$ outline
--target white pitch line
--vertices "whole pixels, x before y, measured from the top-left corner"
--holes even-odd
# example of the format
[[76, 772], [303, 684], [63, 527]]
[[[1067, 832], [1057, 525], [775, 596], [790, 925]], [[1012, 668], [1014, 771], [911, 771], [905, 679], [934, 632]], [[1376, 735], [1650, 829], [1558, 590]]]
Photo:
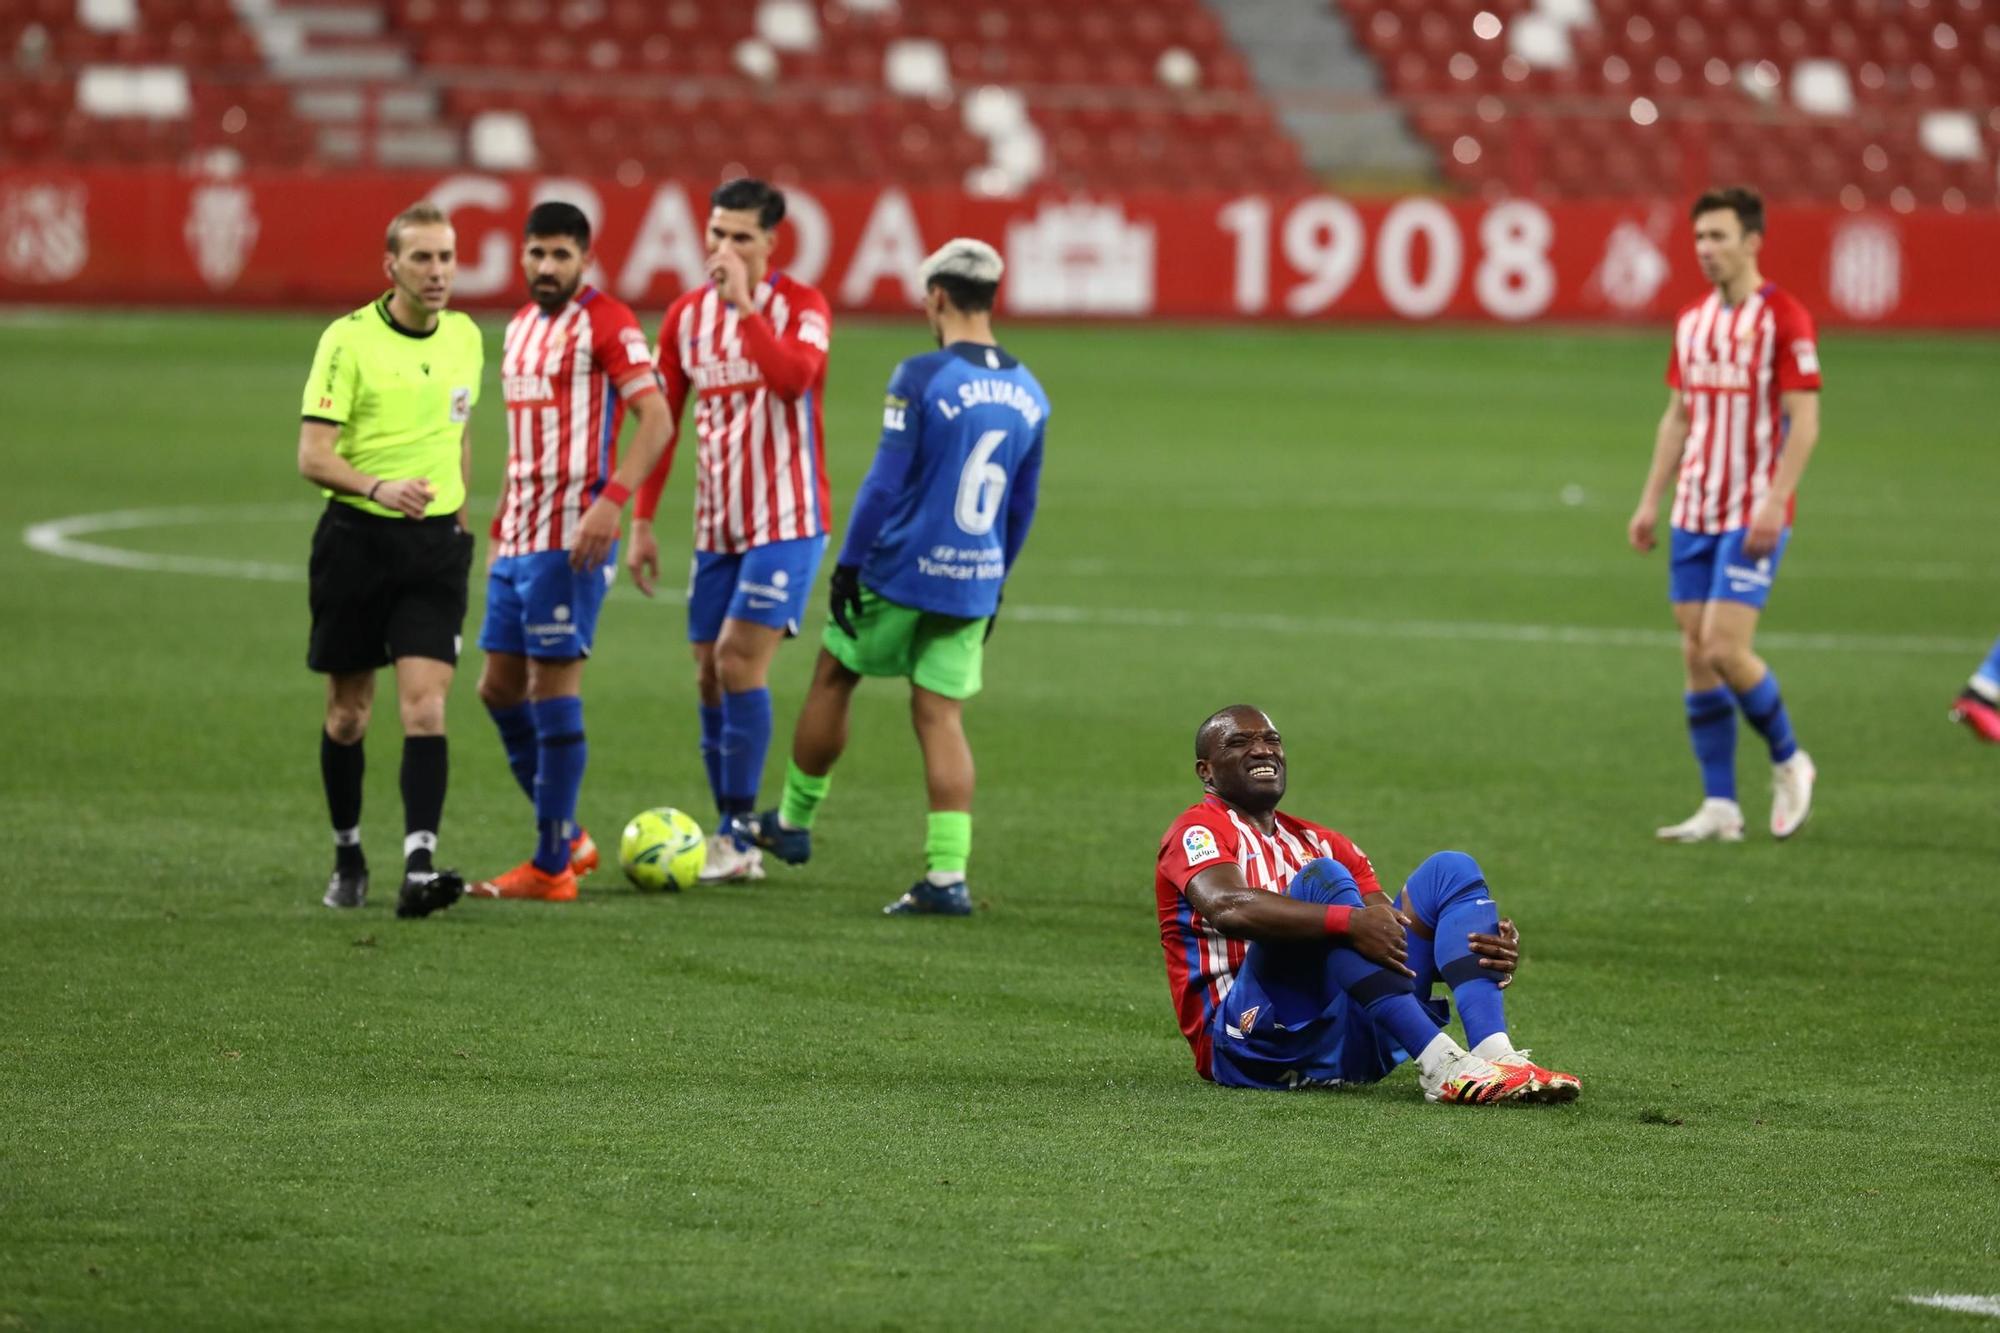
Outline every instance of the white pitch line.
[[[1679, 634], [1671, 630], [1468, 621], [1377, 620], [1332, 616], [1306, 616], [1275, 613], [1190, 612], [1122, 608], [1007, 605], [1002, 618], [1047, 623], [1169, 629], [1214, 628], [1273, 633], [1610, 647], [1679, 648]], [[1975, 656], [1987, 645], [1970, 640], [1928, 636], [1777, 632], [1759, 634], [1759, 645], [1795, 651]]]
[[78, 539], [100, 533], [165, 527], [248, 522], [305, 522], [318, 510], [291, 503], [286, 505], [136, 509], [74, 516], [33, 524], [23, 531], [23, 540], [30, 548], [54, 556], [102, 566], [148, 572], [159, 572], [270, 581], [302, 581], [306, 576], [305, 566], [269, 562], [138, 552]]
[[[1474, 621], [1378, 620], [1340, 616], [1009, 604], [1001, 614], [1012, 622], [1168, 630], [1217, 629], [1290, 635], [1657, 649], [1679, 648], [1679, 634], [1670, 630]], [[23, 531], [28, 547], [52, 556], [126, 570], [299, 583], [308, 574], [304, 565], [132, 551], [81, 539], [95, 534], [161, 527], [250, 522], [304, 523], [319, 511], [317, 507], [290, 504], [139, 509], [67, 517], [34, 524]], [[1783, 651], [1976, 657], [1986, 643], [1940, 636], [1820, 633], [1773, 631], [1758, 636], [1761, 645]], [[661, 601], [683, 600], [663, 587]]]
[[1904, 1298], [1910, 1303], [1964, 1313], [2000, 1318], [2000, 1296], [1984, 1295], [1933, 1293], [1926, 1295], [1911, 1295]]

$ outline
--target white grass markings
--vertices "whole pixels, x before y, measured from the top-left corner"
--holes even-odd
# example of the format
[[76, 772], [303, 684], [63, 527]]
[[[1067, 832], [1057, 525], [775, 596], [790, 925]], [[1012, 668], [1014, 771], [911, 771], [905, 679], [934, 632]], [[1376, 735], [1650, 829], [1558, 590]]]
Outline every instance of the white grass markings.
[[287, 505], [137, 509], [68, 517], [30, 525], [23, 533], [24, 544], [45, 554], [113, 568], [270, 581], [301, 581], [307, 576], [304, 566], [269, 562], [138, 552], [79, 539], [96, 534], [165, 527], [262, 522], [304, 523], [318, 510], [291, 503]]
[[1910, 1303], [1964, 1313], [1994, 1317], [2000, 1317], [2000, 1296], [1984, 1295], [1934, 1293], [1926, 1295], [1911, 1295], [1905, 1298]]
[[[1006, 620], [1033, 623], [1149, 629], [1219, 628], [1263, 633], [1607, 647], [1678, 648], [1678, 635], [1670, 630], [1467, 621], [1379, 620], [1337, 616], [1009, 604], [1002, 613]], [[165, 527], [264, 522], [306, 523], [318, 512], [318, 506], [286, 505], [136, 509], [55, 519], [31, 525], [23, 533], [24, 544], [45, 554], [119, 569], [296, 583], [306, 578], [305, 566], [285, 563], [138, 552], [83, 539], [96, 534]], [[1761, 645], [1787, 651], [1976, 656], [1985, 643], [1939, 636], [1809, 633], [1776, 631], [1760, 635]], [[663, 587], [663, 601], [682, 600]]]

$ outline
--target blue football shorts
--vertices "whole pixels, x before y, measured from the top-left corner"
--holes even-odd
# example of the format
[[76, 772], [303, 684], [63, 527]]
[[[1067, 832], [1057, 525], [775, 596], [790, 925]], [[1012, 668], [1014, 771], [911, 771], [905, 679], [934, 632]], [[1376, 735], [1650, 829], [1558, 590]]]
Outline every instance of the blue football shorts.
[[1671, 531], [1670, 558], [1670, 600], [1675, 603], [1726, 600], [1764, 609], [1791, 534], [1789, 526], [1781, 531], [1776, 547], [1764, 557], [1747, 559], [1742, 548], [1748, 529], [1736, 529], [1718, 534], [1702, 534], [1675, 528]]
[[481, 649], [552, 661], [589, 657], [602, 602], [615, 575], [617, 548], [615, 542], [607, 559], [597, 567], [580, 572], [571, 570], [568, 551], [555, 550], [495, 559], [488, 578], [486, 611], [479, 640]]
[[713, 643], [719, 636], [724, 619], [738, 619], [783, 630], [788, 636], [797, 634], [828, 539], [823, 535], [775, 542], [732, 554], [696, 551], [692, 564], [688, 597], [688, 638], [691, 643]]

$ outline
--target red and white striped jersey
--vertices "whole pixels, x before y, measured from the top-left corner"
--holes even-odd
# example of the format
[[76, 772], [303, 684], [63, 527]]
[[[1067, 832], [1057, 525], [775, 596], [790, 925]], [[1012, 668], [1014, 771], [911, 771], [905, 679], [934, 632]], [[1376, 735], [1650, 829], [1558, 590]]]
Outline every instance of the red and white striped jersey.
[[1725, 306], [1718, 291], [1685, 309], [1679, 317], [1666, 379], [1683, 397], [1690, 421], [1671, 516], [1674, 528], [1711, 535], [1746, 527], [1769, 489], [1788, 430], [1779, 395], [1788, 390], [1818, 390], [1821, 383], [1813, 322], [1802, 304], [1768, 282], [1737, 307]]
[[505, 328], [502, 376], [510, 441], [504, 495], [491, 527], [497, 556], [509, 556], [570, 548], [584, 512], [616, 469], [616, 444], [626, 401], [658, 391], [651, 352], [637, 319], [625, 304], [586, 285], [562, 309], [550, 314], [533, 302], [521, 307]]
[[1163, 836], [1156, 863], [1156, 904], [1169, 986], [1181, 1030], [1192, 1047], [1197, 1070], [1204, 1077], [1211, 1077], [1210, 1018], [1229, 992], [1246, 954], [1248, 942], [1223, 936], [1197, 913], [1184, 895], [1187, 884], [1206, 867], [1231, 861], [1239, 866], [1249, 887], [1282, 894], [1307, 861], [1328, 856], [1340, 862], [1354, 877], [1363, 896], [1382, 892], [1371, 862], [1355, 844], [1332, 829], [1276, 812], [1274, 834], [1268, 836], [1221, 798], [1212, 793], [1180, 815]]
[[824, 466], [822, 402], [830, 337], [830, 308], [820, 291], [775, 272], [757, 287], [754, 313], [740, 318], [711, 285], [682, 294], [667, 310], [659, 338], [658, 361], [676, 430], [660, 463], [638, 495], [635, 513], [650, 521], [672, 463], [681, 411], [691, 386], [697, 396], [694, 423], [697, 443], [694, 548], [704, 552], [737, 553], [773, 542], [819, 536], [831, 527], [830, 489]]

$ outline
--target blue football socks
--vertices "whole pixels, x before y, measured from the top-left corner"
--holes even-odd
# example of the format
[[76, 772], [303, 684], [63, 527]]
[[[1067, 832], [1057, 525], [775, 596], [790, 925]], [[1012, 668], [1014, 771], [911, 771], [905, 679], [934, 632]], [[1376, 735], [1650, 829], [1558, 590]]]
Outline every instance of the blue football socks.
[[538, 763], [534, 795], [538, 834], [534, 863], [543, 873], [558, 874], [569, 865], [575, 809], [587, 760], [582, 701], [577, 695], [535, 701], [530, 705], [538, 737]]
[[498, 730], [511, 772], [531, 803], [535, 798], [535, 786], [538, 758], [537, 730], [532, 705], [524, 702], [515, 706], [488, 710]]
[[1798, 749], [1774, 672], [1767, 670], [1762, 680], [1750, 690], [1735, 694], [1735, 699], [1745, 718], [1767, 741], [1772, 763], [1782, 763], [1791, 758]]
[[722, 764], [724, 717], [724, 706], [703, 704], [699, 706], [701, 730], [701, 754], [712, 796], [718, 810], [723, 810], [723, 768]]
[[[1411, 980], [1368, 959], [1350, 947], [1335, 947], [1324, 950], [1325, 979], [1340, 988], [1407, 1052], [1413, 1056], [1423, 1051], [1440, 1033], [1440, 1024], [1419, 1002]], [[1307, 863], [1288, 890], [1290, 896], [1323, 903], [1337, 903], [1358, 909], [1365, 905], [1351, 878], [1336, 884], [1331, 868], [1335, 863], [1322, 859]]]
[[1462, 852], [1440, 852], [1426, 859], [1413, 873], [1405, 888], [1406, 908], [1432, 931], [1432, 941], [1411, 938], [1410, 966], [1422, 979], [1426, 970], [1417, 966], [1417, 944], [1427, 944], [1425, 961], [1450, 986], [1466, 1035], [1468, 1048], [1476, 1048], [1490, 1036], [1507, 1031], [1503, 998], [1495, 972], [1480, 965], [1479, 957], [1471, 951], [1467, 938], [1470, 933], [1498, 935], [1498, 911], [1475, 860]]
[[753, 811], [772, 731], [772, 710], [769, 689], [760, 687], [740, 692], [727, 692], [723, 695], [720, 757], [721, 779], [718, 808], [725, 815], [748, 814]]
[[1737, 725], [1735, 698], [1724, 685], [1706, 690], [1688, 692], [1685, 697], [1688, 727], [1693, 751], [1701, 770], [1705, 796], [1734, 801], [1737, 797], [1735, 758]]

